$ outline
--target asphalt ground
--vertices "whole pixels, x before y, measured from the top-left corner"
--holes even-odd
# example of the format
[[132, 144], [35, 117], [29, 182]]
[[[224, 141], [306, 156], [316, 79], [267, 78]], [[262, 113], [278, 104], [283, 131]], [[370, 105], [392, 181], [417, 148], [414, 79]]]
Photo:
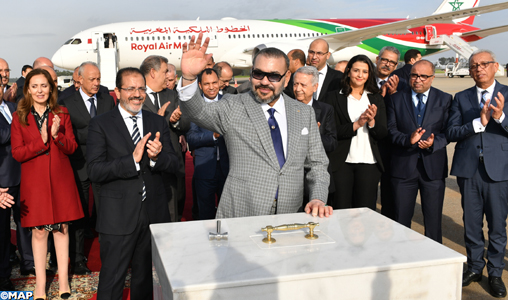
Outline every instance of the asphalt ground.
[[[442, 228], [443, 234], [443, 243], [442, 244], [466, 256], [466, 251], [464, 241], [464, 230], [462, 216], [461, 197], [455, 176], [450, 175], [446, 180], [445, 201], [444, 199]], [[453, 95], [474, 85], [474, 81], [470, 77], [460, 78], [447, 78], [442, 74], [437, 74], [432, 86]], [[463, 288], [462, 293], [462, 299], [480, 300], [481, 299], [492, 299], [493, 297], [489, 294], [488, 275], [486, 267], [483, 272], [483, 277], [481, 282], [477, 283], [472, 283], [468, 286]], [[412, 229], [424, 235], [423, 218], [419, 196], [418, 197], [412, 224]], [[450, 170], [454, 151], [455, 143], [450, 143], [447, 147], [449, 168]], [[502, 277], [504, 282], [508, 287], [508, 257], [505, 253], [505, 270]], [[484, 235], [486, 241], [485, 252], [488, 244], [487, 223], [484, 219]], [[508, 85], [508, 77], [495, 77], [502, 84]], [[378, 210], [380, 211], [380, 204], [378, 199]]]

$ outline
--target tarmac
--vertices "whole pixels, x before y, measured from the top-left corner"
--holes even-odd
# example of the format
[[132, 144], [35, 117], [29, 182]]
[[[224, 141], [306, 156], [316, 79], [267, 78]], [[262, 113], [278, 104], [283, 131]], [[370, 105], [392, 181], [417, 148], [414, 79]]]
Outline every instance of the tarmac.
[[[452, 249], [466, 256], [466, 251], [464, 243], [464, 230], [462, 216], [461, 197], [455, 176], [449, 175], [446, 181], [445, 199], [443, 209], [442, 231], [443, 233], [443, 245]], [[436, 74], [433, 84], [434, 87], [453, 95], [474, 85], [474, 81], [470, 77], [460, 78], [447, 78], [442, 74]], [[486, 268], [484, 268], [482, 281], [478, 283], [472, 283], [468, 286], [462, 289], [462, 299], [480, 300], [483, 299], [494, 299], [489, 293], [488, 276]], [[423, 219], [420, 200], [418, 195], [417, 202], [411, 228], [419, 233], [424, 234]], [[455, 146], [455, 143], [450, 143], [447, 147], [449, 168], [450, 170]], [[502, 277], [504, 282], [508, 287], [508, 257], [505, 252], [505, 270]], [[487, 250], [488, 237], [487, 232], [487, 222], [484, 220], [484, 234], [486, 242], [485, 251]], [[508, 77], [495, 77], [502, 84], [508, 85]], [[378, 211], [380, 212], [380, 204], [378, 199]]]

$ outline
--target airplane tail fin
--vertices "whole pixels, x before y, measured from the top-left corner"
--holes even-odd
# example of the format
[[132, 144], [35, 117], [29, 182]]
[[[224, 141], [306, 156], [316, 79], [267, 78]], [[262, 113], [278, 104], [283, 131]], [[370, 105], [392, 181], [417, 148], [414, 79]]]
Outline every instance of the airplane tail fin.
[[[442, 3], [432, 15], [443, 13], [462, 10], [461, 9], [477, 7], [481, 0], [444, 0]], [[474, 20], [476, 16], [469, 16], [471, 17], [466, 17], [458, 19], [453, 20], [454, 23], [458, 23], [468, 25], [473, 25]]]

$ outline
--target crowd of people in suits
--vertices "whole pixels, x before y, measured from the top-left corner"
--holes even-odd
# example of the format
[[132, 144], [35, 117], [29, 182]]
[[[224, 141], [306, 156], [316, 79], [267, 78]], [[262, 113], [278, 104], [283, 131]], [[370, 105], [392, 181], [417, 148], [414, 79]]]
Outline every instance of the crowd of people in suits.
[[[199, 35], [182, 46], [181, 77], [179, 81], [174, 66], [163, 56], [149, 55], [138, 68], [124, 68], [118, 72], [113, 96], [100, 83], [100, 69], [94, 62], [84, 62], [74, 70], [73, 85], [62, 93], [58, 92], [52, 63], [46, 58], [38, 58], [32, 66], [23, 66], [22, 77], [12, 87], [8, 86], [9, 65], [0, 58], [0, 135], [2, 154], [0, 169], [0, 240], [9, 242], [11, 207], [16, 224], [21, 273], [36, 275], [35, 299], [45, 299], [46, 274], [58, 270], [60, 297], [65, 299], [71, 296], [67, 272], [80, 275], [90, 274], [84, 249], [85, 238], [93, 237], [93, 227], [100, 234], [101, 266], [97, 299], [121, 299], [128, 267], [132, 270], [131, 299], [150, 299], [152, 291], [150, 224], [181, 220], [187, 192], [193, 195], [193, 218], [198, 220], [302, 212], [326, 218], [336, 209], [367, 207], [375, 211], [379, 183], [381, 187], [381, 213], [410, 228], [417, 196], [420, 191], [426, 237], [442, 243], [441, 222], [448, 165], [446, 147], [449, 142], [456, 142], [451, 174], [456, 176], [461, 193], [468, 262], [463, 277], [463, 287], [481, 280], [483, 269], [487, 266], [491, 294], [496, 297], [506, 297], [506, 289], [501, 279], [506, 243], [506, 218], [508, 214], [508, 162], [503, 155], [508, 148], [508, 121], [505, 117], [504, 103], [508, 88], [494, 79], [499, 64], [490, 50], [479, 50], [469, 57], [470, 72], [476, 86], [452, 96], [431, 86], [436, 68], [416, 50], [407, 50], [404, 56], [405, 66], [396, 70], [401, 54], [397, 48], [389, 46], [382, 48], [374, 63], [366, 55], [358, 55], [331, 68], [327, 64], [331, 54], [325, 39], [316, 39], [309, 46], [308, 55], [298, 48], [286, 54], [275, 48], [262, 49], [254, 57], [249, 80], [237, 88], [232, 86], [233, 68], [226, 62], [215, 63], [211, 54], [207, 54], [208, 40]], [[10, 280], [12, 244], [3, 242], [0, 247], [0, 287], [5, 290], [15, 290]], [[188, 150], [192, 152], [194, 167], [191, 192], [185, 189], [185, 156]], [[482, 231], [484, 214], [489, 226], [488, 264], [482, 257], [485, 241]], [[46, 270], [46, 257], [50, 248], [50, 269]]]

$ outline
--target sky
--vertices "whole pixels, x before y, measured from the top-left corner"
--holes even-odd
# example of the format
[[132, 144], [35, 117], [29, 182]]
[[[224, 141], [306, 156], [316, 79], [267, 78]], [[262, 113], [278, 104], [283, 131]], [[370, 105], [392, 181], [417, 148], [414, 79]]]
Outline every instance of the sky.
[[[412, 18], [426, 16], [432, 14], [442, 2], [441, 0], [417, 1], [389, 0], [391, 1], [369, 0], [344, 1], [340, 0], [307, 0], [277, 1], [269, 0], [243, 1], [229, 1], [221, 0], [209, 1], [195, 0], [175, 1], [147, 0], [99, 1], [95, 0], [81, 1], [73, 1], [53, 0], [49, 1], [31, 0], [10, 1], [9, 6], [4, 6], [3, 17], [4, 30], [0, 34], [1, 49], [0, 57], [8, 61], [11, 71], [11, 77], [19, 77], [23, 64], [32, 64], [37, 57], [43, 56], [51, 58], [58, 48], [71, 37], [82, 30], [105, 24], [130, 21], [173, 20], [194, 20], [198, 17], [202, 20], [212, 20], [230, 17], [241, 19], [277, 19], [352, 18]], [[508, 63], [508, 32], [488, 37], [472, 44], [479, 48], [486, 48], [494, 51], [499, 62], [503, 64]], [[481, 28], [489, 28], [508, 24], [507, 10], [478, 16], [473, 26]], [[440, 57], [454, 56], [453, 52], [450, 51], [427, 57], [434, 62]], [[498, 0], [481, 0], [480, 6], [503, 2]]]

